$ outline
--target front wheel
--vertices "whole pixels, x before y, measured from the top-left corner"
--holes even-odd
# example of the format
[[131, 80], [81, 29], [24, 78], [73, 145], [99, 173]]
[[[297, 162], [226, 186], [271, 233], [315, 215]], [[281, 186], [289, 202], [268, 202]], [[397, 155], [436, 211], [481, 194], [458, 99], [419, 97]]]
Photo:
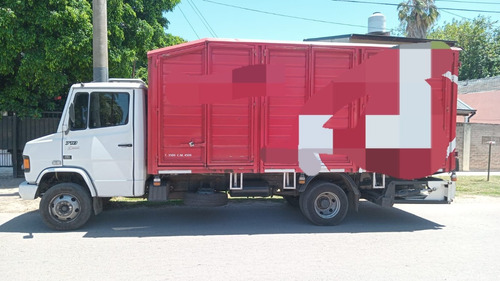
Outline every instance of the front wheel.
[[40, 211], [43, 222], [49, 227], [55, 230], [73, 230], [81, 227], [88, 221], [92, 213], [92, 201], [89, 193], [80, 185], [72, 183], [63, 183], [53, 186], [44, 193], [40, 202]]
[[317, 225], [338, 225], [345, 217], [348, 210], [348, 199], [346, 193], [337, 185], [327, 182], [318, 182], [309, 188], [301, 195], [300, 206], [303, 213], [310, 221]]

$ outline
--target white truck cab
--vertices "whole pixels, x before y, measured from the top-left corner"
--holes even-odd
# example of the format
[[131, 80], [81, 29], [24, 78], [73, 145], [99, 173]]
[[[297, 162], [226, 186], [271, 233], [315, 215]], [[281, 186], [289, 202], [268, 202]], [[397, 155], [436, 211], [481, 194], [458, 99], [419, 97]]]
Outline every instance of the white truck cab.
[[[77, 197], [71, 190], [78, 184], [78, 189], [90, 195], [93, 199], [94, 211], [99, 213], [102, 208], [101, 198], [117, 196], [140, 196], [145, 193], [146, 169], [146, 98], [147, 88], [141, 80], [111, 79], [108, 83], [86, 83], [76, 84], [71, 87], [63, 114], [56, 133], [28, 142], [23, 152], [25, 175], [26, 181], [20, 185], [19, 190], [22, 199], [33, 199], [43, 194], [40, 210], [45, 221], [57, 229], [60, 222], [66, 222], [60, 226], [67, 225], [68, 220], [74, 220], [78, 224], [82, 204], [90, 204], [88, 196]], [[60, 188], [50, 188], [51, 196], [44, 196], [49, 187], [54, 187], [60, 182]], [[70, 184], [72, 188], [66, 188]]]

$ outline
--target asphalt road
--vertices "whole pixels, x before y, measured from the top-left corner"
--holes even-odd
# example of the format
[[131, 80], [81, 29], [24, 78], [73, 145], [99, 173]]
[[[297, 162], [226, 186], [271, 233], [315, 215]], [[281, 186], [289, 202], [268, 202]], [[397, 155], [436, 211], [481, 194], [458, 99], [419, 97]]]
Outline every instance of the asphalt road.
[[37, 211], [19, 214], [13, 213], [0, 213], [0, 280], [253, 280], [497, 280], [500, 275], [500, 198], [460, 198], [450, 205], [398, 205], [394, 208], [385, 209], [367, 202], [362, 202], [359, 213], [350, 213], [342, 225], [334, 227], [321, 227], [312, 225], [301, 215], [300, 211], [280, 202], [264, 201], [231, 202], [228, 206], [217, 208], [192, 208], [180, 206], [122, 209], [109, 210], [95, 217], [82, 230], [70, 232], [52, 232], [44, 226]]

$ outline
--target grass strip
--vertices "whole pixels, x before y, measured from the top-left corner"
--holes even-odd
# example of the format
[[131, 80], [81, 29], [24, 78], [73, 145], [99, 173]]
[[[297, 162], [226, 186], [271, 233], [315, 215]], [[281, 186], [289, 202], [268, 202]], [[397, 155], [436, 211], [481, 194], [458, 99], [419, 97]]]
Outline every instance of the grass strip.
[[456, 184], [457, 186], [457, 196], [466, 195], [471, 196], [469, 195], [491, 196], [496, 197], [500, 197], [500, 176], [491, 176], [488, 182], [486, 176], [459, 176]]

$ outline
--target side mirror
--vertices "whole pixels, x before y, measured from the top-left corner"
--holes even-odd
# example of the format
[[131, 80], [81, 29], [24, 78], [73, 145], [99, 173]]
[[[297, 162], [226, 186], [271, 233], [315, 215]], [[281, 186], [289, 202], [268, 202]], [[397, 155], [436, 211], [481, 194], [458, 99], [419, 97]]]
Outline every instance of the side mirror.
[[69, 132], [69, 125], [67, 124], [63, 124], [62, 129], [62, 130], [66, 136]]
[[75, 112], [74, 105], [72, 102], [69, 108], [69, 121], [67, 126], [63, 126], [63, 130], [66, 135], [69, 133], [70, 129], [74, 126], [75, 120]]
[[72, 102], [69, 108], [69, 116], [71, 124], [73, 124], [75, 121], [75, 112], [74, 105]]

